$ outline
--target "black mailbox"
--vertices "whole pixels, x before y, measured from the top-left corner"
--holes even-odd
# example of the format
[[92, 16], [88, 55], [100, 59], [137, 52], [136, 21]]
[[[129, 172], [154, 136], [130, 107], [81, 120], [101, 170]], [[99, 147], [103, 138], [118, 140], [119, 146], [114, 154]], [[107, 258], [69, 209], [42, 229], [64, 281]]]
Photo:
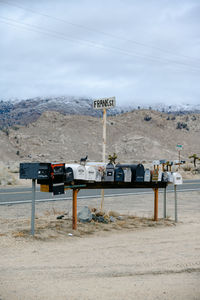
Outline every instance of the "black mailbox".
[[20, 163], [20, 179], [40, 179], [47, 180], [50, 178], [51, 168], [51, 164], [49, 163]]
[[122, 168], [123, 167], [117, 166], [116, 165], [114, 172], [114, 181], [117, 182], [124, 182], [124, 172]]
[[71, 167], [67, 167], [65, 170], [65, 181], [68, 182], [72, 182], [74, 180], [74, 176], [73, 169]]
[[51, 175], [53, 183], [64, 183], [65, 177], [65, 164], [63, 163], [51, 163]]
[[141, 164], [129, 164], [131, 165], [127, 164], [119, 164], [116, 166], [119, 166], [123, 168], [126, 167], [131, 168], [132, 176], [132, 182], [144, 182], [144, 177], [145, 173], [144, 166]]

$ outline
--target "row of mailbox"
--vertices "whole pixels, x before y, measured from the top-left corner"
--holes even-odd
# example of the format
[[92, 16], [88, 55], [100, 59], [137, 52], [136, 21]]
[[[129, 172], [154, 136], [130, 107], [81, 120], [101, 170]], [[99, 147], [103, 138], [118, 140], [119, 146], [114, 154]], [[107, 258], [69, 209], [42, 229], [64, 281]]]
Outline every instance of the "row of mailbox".
[[179, 173], [163, 172], [160, 170], [155, 170], [151, 171], [148, 169], [145, 170], [143, 164], [118, 164], [114, 166], [113, 164], [109, 163], [108, 164], [100, 162], [89, 162], [85, 165], [75, 164], [66, 164], [62, 163], [58, 164], [54, 163], [20, 163], [20, 179], [37, 179], [39, 184], [48, 184], [50, 180], [55, 183], [63, 183], [61, 182], [69, 183], [75, 180], [80, 180], [94, 182], [151, 182], [155, 182], [159, 181], [166, 182], [170, 182], [176, 184], [182, 184], [182, 178]]

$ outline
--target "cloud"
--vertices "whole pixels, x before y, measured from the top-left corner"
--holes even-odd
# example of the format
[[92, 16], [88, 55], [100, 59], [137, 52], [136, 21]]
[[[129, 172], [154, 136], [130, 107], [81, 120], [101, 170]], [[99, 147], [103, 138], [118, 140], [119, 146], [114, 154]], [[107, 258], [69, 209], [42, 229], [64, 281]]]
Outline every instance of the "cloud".
[[173, 103], [177, 101], [199, 103], [200, 99], [199, 85], [200, 63], [200, 43], [199, 34], [200, 6], [199, 1], [192, 0], [150, 1], [124, 1], [116, 0], [94, 2], [90, 0], [78, 1], [47, 1], [17, 1], [17, 6], [9, 5], [7, 0], [0, 0], [0, 18], [1, 52], [0, 69], [0, 98], [17, 97], [21, 98], [50, 95], [68, 95], [96, 97], [116, 96], [118, 104], [129, 104], [139, 101], [144, 103], [159, 102]]

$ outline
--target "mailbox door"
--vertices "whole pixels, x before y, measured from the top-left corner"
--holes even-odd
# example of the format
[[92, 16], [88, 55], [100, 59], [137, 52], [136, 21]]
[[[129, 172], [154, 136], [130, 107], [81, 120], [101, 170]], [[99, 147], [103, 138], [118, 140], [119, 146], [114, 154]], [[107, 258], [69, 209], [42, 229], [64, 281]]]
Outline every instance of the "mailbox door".
[[144, 166], [142, 164], [138, 164], [136, 168], [136, 182], [143, 182], [144, 180]]
[[162, 177], [162, 181], [164, 182], [168, 182], [168, 176], [167, 172], [163, 172]]
[[71, 167], [67, 167], [65, 170], [66, 176], [66, 182], [72, 182], [74, 180], [74, 176], [73, 169]]
[[152, 182], [157, 182], [158, 181], [159, 171], [160, 170], [156, 169], [152, 171]]
[[74, 178], [78, 180], [87, 180], [86, 170], [84, 166], [79, 165], [75, 168], [74, 173]]
[[123, 168], [124, 174], [124, 182], [131, 182], [132, 180], [132, 173], [130, 168]]
[[88, 181], [95, 181], [96, 179], [96, 169], [94, 167], [90, 166], [85, 166], [86, 170], [87, 178]]
[[124, 182], [124, 172], [122, 168], [120, 167], [116, 167], [114, 171], [114, 181], [119, 182]]
[[111, 163], [107, 164], [105, 172], [104, 181], [109, 182], [113, 182], [114, 180], [114, 168], [113, 164], [109, 164]]
[[150, 182], [151, 180], [151, 174], [149, 169], [146, 169], [145, 172], [144, 181], [146, 182]]
[[174, 174], [173, 172], [173, 181], [174, 185], [180, 185], [184, 182], [182, 182], [182, 177], [180, 173], [175, 172]]

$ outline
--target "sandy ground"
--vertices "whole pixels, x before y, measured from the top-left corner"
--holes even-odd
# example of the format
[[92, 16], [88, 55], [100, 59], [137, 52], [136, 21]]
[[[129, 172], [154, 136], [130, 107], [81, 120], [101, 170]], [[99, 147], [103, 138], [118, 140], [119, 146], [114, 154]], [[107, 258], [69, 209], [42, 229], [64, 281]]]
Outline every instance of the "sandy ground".
[[[110, 198], [105, 198], [105, 211], [114, 210], [124, 215], [124, 219], [110, 224], [78, 224], [77, 233], [71, 230], [71, 201], [40, 203], [36, 205], [36, 234], [34, 239], [29, 235], [30, 229], [30, 204], [0, 207], [0, 300], [45, 299], [169, 299], [200, 299], [200, 192], [178, 193], [179, 224], [174, 224], [174, 205], [173, 194], [167, 194], [167, 213], [168, 217], [167, 221], [160, 220], [156, 223], [151, 220], [153, 215], [153, 195], [139, 195]], [[91, 199], [78, 201], [78, 210], [85, 205], [100, 207], [100, 199]], [[159, 217], [162, 218], [163, 212], [163, 194], [159, 194]], [[56, 216], [64, 212], [68, 213], [65, 220], [57, 220]]]

